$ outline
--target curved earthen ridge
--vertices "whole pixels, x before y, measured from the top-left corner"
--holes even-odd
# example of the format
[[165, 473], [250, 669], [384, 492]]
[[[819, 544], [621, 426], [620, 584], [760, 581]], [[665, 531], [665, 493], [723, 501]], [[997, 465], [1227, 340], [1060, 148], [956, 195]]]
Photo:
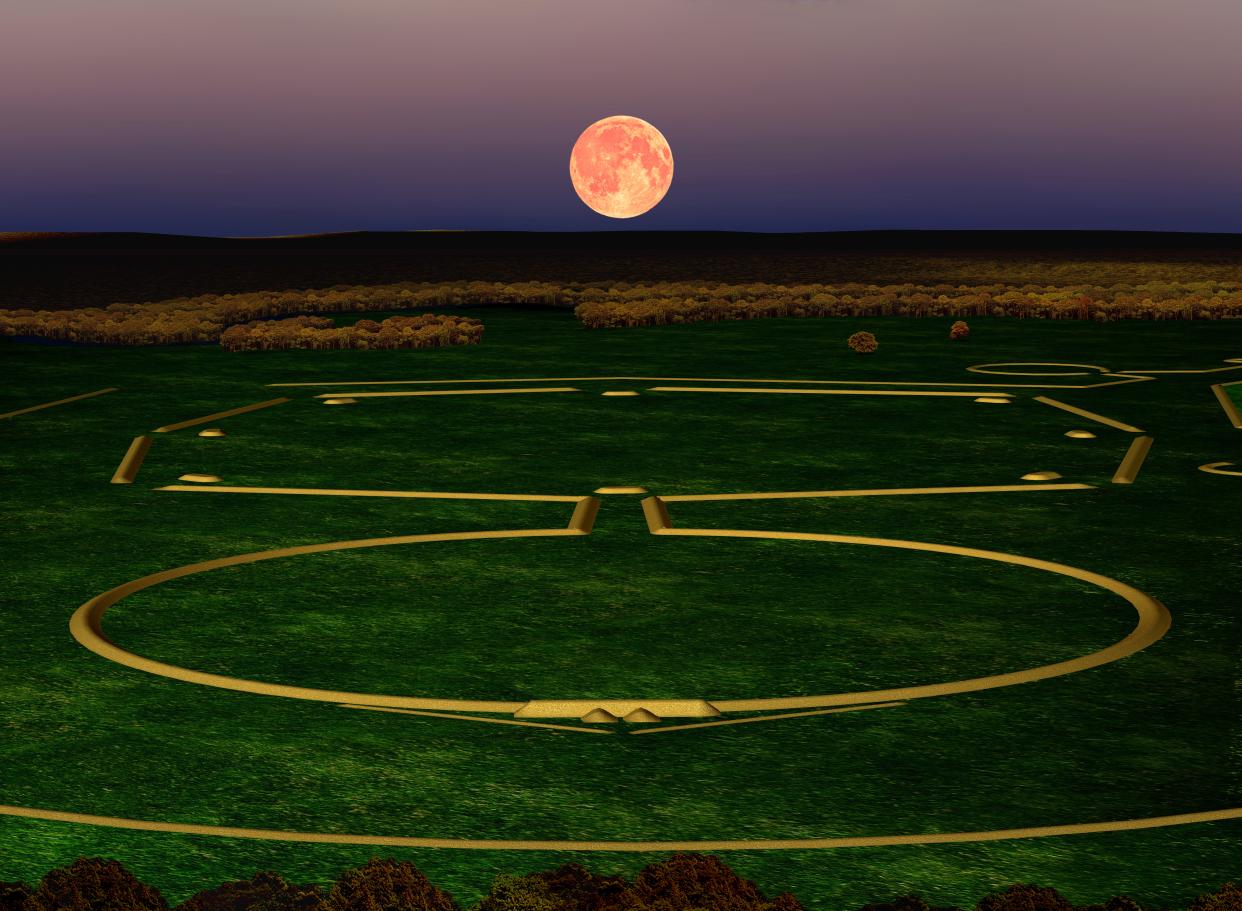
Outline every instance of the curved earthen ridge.
[[292, 556], [393, 545], [449, 541], [574, 536], [588, 534], [595, 515], [588, 497], [581, 499], [568, 528], [524, 529], [415, 535], [333, 542], [254, 552], [200, 562], [152, 574], [120, 585], [89, 600], [74, 613], [70, 621], [70, 633], [82, 646], [108, 660], [145, 672], [201, 685], [243, 692], [332, 703], [410, 709], [514, 714], [527, 703], [522, 702], [414, 697], [327, 690], [262, 682], [203, 672], [161, 662], [122, 649], [107, 638], [102, 629], [102, 618], [110, 607], [129, 595], [164, 582], [220, 568]]
[[1136, 653], [1162, 638], [1171, 626], [1171, 617], [1166, 607], [1151, 596], [1123, 582], [1086, 570], [1035, 558], [973, 548], [916, 541], [813, 533], [727, 529], [677, 528], [672, 526], [666, 506], [659, 497], [648, 497], [641, 502], [652, 534], [709, 537], [814, 541], [883, 547], [955, 555], [1028, 567], [1074, 578], [1114, 592], [1129, 602], [1138, 613], [1138, 621], [1132, 631], [1121, 640], [1101, 650], [1069, 660], [1008, 673], [920, 686], [797, 697], [775, 697], [744, 699], [710, 699], [712, 705], [722, 713], [817, 708], [925, 698], [998, 688], [1056, 677], [1104, 665]]
[[[981, 374], [1012, 376], [1037, 376], [1050, 377], [1073, 376], [1089, 376], [1095, 373], [1110, 375], [1108, 368], [1096, 365], [1054, 362], [999, 362], [969, 366], [965, 369], [970, 372]], [[994, 369], [1006, 367], [1056, 367], [1071, 368], [1071, 372], [1061, 371], [1027, 371]]]
[[119, 391], [119, 387], [110, 387], [77, 395], [0, 414], [0, 419], [5, 419], [90, 398], [109, 393]]
[[1159, 375], [1174, 374], [1203, 374], [1223, 372], [1242, 369], [1242, 358], [1225, 358], [1225, 363], [1233, 366], [1220, 367], [1201, 369], [1173, 369], [1151, 370], [1128, 370], [1116, 371], [1121, 374], [1155, 374]]
[[1199, 466], [1199, 470], [1207, 473], [1232, 476], [1242, 476], [1242, 470], [1228, 470], [1224, 467], [1235, 464], [1229, 461], [1222, 461], [1220, 462], [1210, 463]]
[[286, 396], [269, 400], [192, 419], [164, 426], [156, 429], [154, 433], [165, 433], [212, 422], [217, 420], [274, 406], [290, 401]]
[[135, 479], [139, 471], [154, 438], [149, 435], [142, 435], [134, 439], [118, 466], [111, 480], [112, 484], [131, 484]]
[[1225, 386], [1236, 385], [1238, 383], [1229, 383], [1225, 384], [1216, 384], [1211, 387], [1213, 392], [1231, 424], [1236, 429], [1242, 429], [1242, 416], [1226, 390]]
[[1134, 438], [1116, 471], [1112, 479], [1113, 484], [1132, 484], [1137, 478], [1139, 472], [1153, 444], [1153, 436], [1141, 436]]
[[6, 805], [0, 805], [0, 815], [46, 821], [74, 823], [121, 829], [285, 842], [479, 850], [652, 852], [693, 851], [829, 849], [913, 845], [970, 843], [1150, 829], [1172, 826], [1242, 819], [1242, 808], [1234, 808], [1122, 820], [991, 830], [824, 838], [673, 841], [618, 841], [459, 839], [295, 831], [142, 820]]

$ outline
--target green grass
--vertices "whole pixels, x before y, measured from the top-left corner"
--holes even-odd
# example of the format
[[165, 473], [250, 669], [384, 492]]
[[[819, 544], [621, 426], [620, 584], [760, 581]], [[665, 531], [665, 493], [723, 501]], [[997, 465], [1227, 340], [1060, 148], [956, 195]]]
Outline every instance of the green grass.
[[[596, 393], [654, 383], [572, 382], [582, 393], [361, 400], [355, 407], [323, 408], [302, 388], [289, 404], [221, 421], [227, 439], [199, 439], [194, 429], [159, 435], [135, 486], [107, 484], [130, 439], [157, 426], [272, 397], [268, 382], [614, 375], [964, 382], [969, 363], [1048, 360], [1103, 364], [1117, 370], [1210, 367], [1242, 354], [1242, 324], [1090, 324], [973, 320], [969, 342], [949, 343], [946, 321], [779, 320], [589, 333], [563, 312], [486, 310], [487, 338], [480, 347], [436, 351], [227, 354], [215, 348], [106, 349], [0, 344], [0, 412], [110, 385], [123, 391], [0, 422], [0, 642], [0, 802], [149, 819], [324, 831], [453, 837], [638, 839], [763, 838], [948, 831], [1129, 818], [1237, 806], [1238, 511], [1242, 482], [1196, 471], [1206, 461], [1242, 461], [1242, 432], [1230, 429], [1208, 387], [1223, 375], [1179, 375], [1109, 389], [1044, 393], [1143, 427], [1157, 441], [1136, 485], [1108, 483], [1131, 436], [1032, 402], [1027, 391], [1007, 407], [958, 399], [653, 393], [606, 399]], [[155, 491], [190, 470], [241, 484], [584, 494], [603, 484], [641, 484], [659, 493], [1012, 483], [1043, 468], [1098, 487], [1090, 491], [670, 505], [676, 525], [810, 531], [923, 540], [1025, 554], [1102, 572], [1159, 596], [1175, 615], [1170, 635], [1130, 660], [1055, 680], [880, 710], [645, 737], [602, 737], [364, 712], [193, 686], [129, 670], [87, 653], [68, 636], [68, 617], [85, 599], [125, 580], [198, 560], [287, 545], [400, 534], [564, 525], [569, 504], [202, 495]], [[284, 559], [192, 576], [133, 596], [110, 611], [104, 626], [121, 645], [194, 668], [325, 687], [475, 698], [788, 695], [931, 682], [1029, 667], [1096, 649], [1126, 634], [1134, 613], [1121, 599], [1057, 575], [956, 557], [821, 543], [650, 537], [635, 497], [607, 499], [593, 535], [583, 538], [409, 545]], [[912, 889], [939, 903], [965, 903], [1012, 881], [1043, 881], [1083, 904], [1121, 892], [1173, 907], [1239, 873], [1236, 822], [1107, 835], [921, 848], [729, 853], [724, 859], [770, 892], [792, 889], [810, 909], [845, 909]], [[522, 872], [573, 858], [597, 870], [633, 872], [655, 855], [563, 855], [296, 845], [116, 831], [0, 817], [0, 879], [34, 878], [82, 853], [119, 857], [172, 899], [263, 867], [320, 883], [377, 852], [410, 859], [468, 903], [501, 871]], [[880, 352], [854, 356], [843, 339], [859, 328], [877, 332]], [[1093, 429], [1097, 440], [1066, 440], [1065, 430]]]

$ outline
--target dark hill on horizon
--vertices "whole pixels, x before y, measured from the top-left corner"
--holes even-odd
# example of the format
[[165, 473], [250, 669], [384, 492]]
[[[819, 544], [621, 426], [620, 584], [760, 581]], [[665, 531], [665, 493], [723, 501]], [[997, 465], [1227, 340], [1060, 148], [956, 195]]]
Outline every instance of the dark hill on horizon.
[[1154, 279], [1242, 281], [1242, 234], [1068, 231], [880, 231], [812, 233], [658, 232], [624, 230], [591, 232], [517, 232], [459, 231], [360, 232], [255, 238], [203, 237], [141, 233], [25, 232], [0, 233], [0, 308], [55, 309], [216, 293], [415, 281], [659, 281], [807, 283], [820, 282], [917, 283], [1087, 283], [1140, 282]]

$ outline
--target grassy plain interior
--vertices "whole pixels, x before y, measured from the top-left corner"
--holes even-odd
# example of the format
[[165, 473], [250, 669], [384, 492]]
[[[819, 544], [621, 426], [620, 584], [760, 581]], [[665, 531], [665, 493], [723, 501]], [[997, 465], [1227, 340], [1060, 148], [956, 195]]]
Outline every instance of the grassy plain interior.
[[[1239, 806], [1236, 752], [1240, 479], [1197, 471], [1207, 461], [1242, 461], [1242, 433], [1230, 427], [1208, 386], [1231, 375], [1180, 375], [1099, 390], [1022, 390], [1004, 407], [965, 399], [648, 393], [648, 381], [557, 382], [581, 393], [365, 400], [329, 409], [310, 396], [349, 388], [294, 389], [292, 403], [219, 422], [229, 437], [203, 440], [192, 429], [158, 436], [136, 485], [107, 484], [130, 439], [164, 424], [268, 398], [274, 382], [632, 376], [984, 382], [964, 367], [987, 361], [1064, 361], [1135, 370], [1215, 367], [1242, 354], [1240, 323], [1101, 324], [976, 319], [968, 342], [948, 341], [948, 320], [786, 320], [588, 332], [567, 312], [485, 309], [482, 346], [422, 351], [225, 353], [217, 348], [106, 349], [0, 343], [0, 412], [112, 385], [122, 391], [0, 422], [2, 569], [0, 686], [0, 803], [140, 818], [315, 831], [484, 838], [626, 839], [787, 838], [966, 830], [1132, 818]], [[193, 470], [239, 484], [587, 495], [600, 484], [639, 484], [661, 494], [1018, 483], [1021, 473], [1048, 468], [1095, 490], [1001, 494], [670, 504], [682, 526], [812, 531], [934, 541], [1036, 556], [1102, 572], [1160, 597], [1175, 617], [1169, 636], [1129, 660], [1050, 681], [873, 711], [641, 737], [602, 737], [374, 713], [192, 686], [115, 666], [80, 648], [67, 634], [68, 615], [87, 598], [123, 581], [184, 563], [271, 547], [385, 535], [564, 525], [567, 504], [177, 494], [153, 489]], [[203, 669], [312, 685], [474, 697], [792, 694], [926, 682], [1020, 668], [1094, 650], [1124, 635], [1134, 616], [1120, 599], [1057, 577], [955, 558], [798, 543], [652, 538], [632, 497], [609, 498], [589, 538], [408, 546], [298, 558], [197, 576], [137, 595], [110, 612], [104, 628], [123, 646]], [[966, 902], [1015, 880], [1047, 882], [1081, 904], [1123, 891], [1150, 904], [1175, 905], [1237, 874], [1238, 822], [1103, 835], [933, 847], [730, 853], [724, 859], [770, 893], [790, 889], [811, 909], [838, 909], [913, 890], [938, 903]], [[410, 859], [464, 902], [479, 896], [495, 872], [524, 872], [573, 858], [597, 870], [632, 872], [655, 857], [313, 846], [118, 831], [0, 817], [1, 879], [32, 879], [82, 853], [118, 857], [172, 899], [261, 868], [321, 883], [375, 853]], [[1131, 437], [1031, 401], [1042, 393], [1140, 426], [1157, 441], [1137, 484], [1108, 483]], [[853, 355], [843, 340], [861, 328], [878, 334], [877, 354]], [[601, 398], [608, 389], [639, 389], [638, 398]], [[1096, 431], [1095, 441], [1064, 438], [1075, 427]]]

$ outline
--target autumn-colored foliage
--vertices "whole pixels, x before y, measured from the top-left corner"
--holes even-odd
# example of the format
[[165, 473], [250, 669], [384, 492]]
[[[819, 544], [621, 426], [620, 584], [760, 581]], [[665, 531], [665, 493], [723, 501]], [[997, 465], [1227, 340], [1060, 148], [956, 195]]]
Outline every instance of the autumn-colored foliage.
[[20, 882], [0, 882], [0, 911], [35, 911], [32, 901], [33, 891], [28, 884]]
[[157, 890], [143, 883], [118, 861], [98, 858], [80, 858], [67, 867], [51, 870], [30, 897], [31, 911], [165, 911], [169, 906]]
[[364, 319], [349, 326], [337, 327], [331, 318], [305, 316], [276, 320], [256, 320], [230, 327], [221, 334], [220, 343], [228, 351], [241, 351], [304, 349], [328, 350], [351, 349], [404, 349], [476, 344], [482, 340], [483, 324], [472, 318], [430, 314], [414, 316], [395, 316], [380, 322]]
[[969, 337], [970, 331], [968, 324], [964, 321], [958, 320], [951, 325], [949, 333], [949, 338], [955, 340]]
[[116, 303], [108, 306], [66, 310], [0, 309], [0, 334], [10, 337], [33, 337], [81, 343], [137, 345], [215, 343], [228, 327], [253, 321], [327, 313], [353, 313], [469, 306], [514, 305], [572, 308], [587, 328], [612, 328], [779, 317], [1000, 317], [1111, 320], [1219, 319], [1242, 318], [1242, 282], [1153, 280], [1140, 284], [871, 284], [852, 282], [833, 284], [730, 284], [683, 282], [565, 284], [540, 282], [430, 282], [204, 295], [145, 303]]
[[691, 853], [680, 853], [643, 868], [635, 878], [632, 890], [639, 907], [651, 911], [678, 911], [695, 908], [709, 908], [715, 911], [802, 911], [802, 906], [791, 893], [782, 893], [769, 901], [754, 883], [741, 877], [716, 856]]
[[432, 884], [422, 872], [408, 862], [374, 858], [361, 867], [345, 871], [332, 887], [326, 902], [327, 911], [458, 911], [459, 907], [450, 895]]
[[869, 904], [864, 906], [860, 911], [961, 911], [956, 908], [940, 908], [929, 906], [927, 902], [919, 896], [915, 895], [897, 897], [887, 902]]
[[848, 346], [856, 352], [865, 354], [875, 352], [878, 348], [878, 341], [873, 333], [865, 331], [861, 331], [853, 334], [848, 337], [847, 342]]
[[[552, 870], [521, 875], [500, 874], [472, 911], [802, 911], [802, 904], [789, 892], [770, 898], [715, 856], [680, 852], [645, 867], [631, 881], [618, 874], [595, 874], [572, 862]], [[389, 859], [373, 859], [362, 866], [344, 871], [328, 891], [316, 885], [294, 885], [270, 870], [199, 892], [177, 906], [176, 911], [461, 911], [451, 895], [435, 886], [411, 863]], [[0, 882], [0, 911], [167, 911], [168, 906], [157, 890], [144, 884], [116, 860], [79, 859], [69, 866], [50, 871], [35, 890], [21, 882]], [[1055, 889], [1022, 883], [982, 897], [975, 911], [1144, 911], [1140, 905], [1126, 895], [1115, 896], [1100, 904], [1075, 906]], [[1195, 897], [1187, 911], [1242, 911], [1242, 887], [1228, 881], [1217, 890]], [[932, 906], [919, 896], [909, 895], [866, 905], [861, 911], [959, 911]]]
[[177, 906], [176, 911], [323, 911], [325, 895], [317, 886], [302, 886], [289, 883], [277, 873], [264, 871], [255, 874], [250, 880], [234, 881], [198, 893]]
[[1141, 905], [1127, 895], [1109, 897], [1104, 903], [1085, 906], [1077, 911], [1144, 911]]
[[1231, 880], [1222, 885], [1218, 890], [1198, 896], [1191, 904], [1189, 911], [1242, 911], [1242, 887]]
[[1152, 282], [1142, 285], [1119, 284], [1108, 286], [1070, 285], [874, 285], [851, 283], [836, 285], [719, 285], [711, 288], [672, 283], [633, 288], [577, 304], [575, 312], [587, 328], [613, 328], [782, 317], [864, 317], [887, 316], [924, 317], [1001, 317], [1110, 320], [1217, 319], [1242, 317], [1242, 284], [1209, 282]]
[[630, 911], [636, 907], [627, 882], [620, 875], [602, 876], [591, 873], [576, 863], [567, 863], [553, 870], [522, 875], [501, 874], [495, 878], [487, 894], [471, 911], [581, 911]]
[[976, 911], [1075, 911], [1074, 906], [1055, 889], [1028, 884], [1015, 884], [1000, 892], [987, 895], [978, 902]]
[[784, 893], [773, 899], [767, 899], [754, 883], [741, 877], [716, 857], [683, 852], [649, 865], [639, 872], [631, 884], [619, 875], [602, 876], [591, 873], [575, 863], [568, 863], [552, 871], [519, 876], [503, 875], [497, 877], [488, 894], [472, 911], [688, 911], [692, 909], [710, 909], [714, 911], [802, 911], [802, 906], [790, 893]]

